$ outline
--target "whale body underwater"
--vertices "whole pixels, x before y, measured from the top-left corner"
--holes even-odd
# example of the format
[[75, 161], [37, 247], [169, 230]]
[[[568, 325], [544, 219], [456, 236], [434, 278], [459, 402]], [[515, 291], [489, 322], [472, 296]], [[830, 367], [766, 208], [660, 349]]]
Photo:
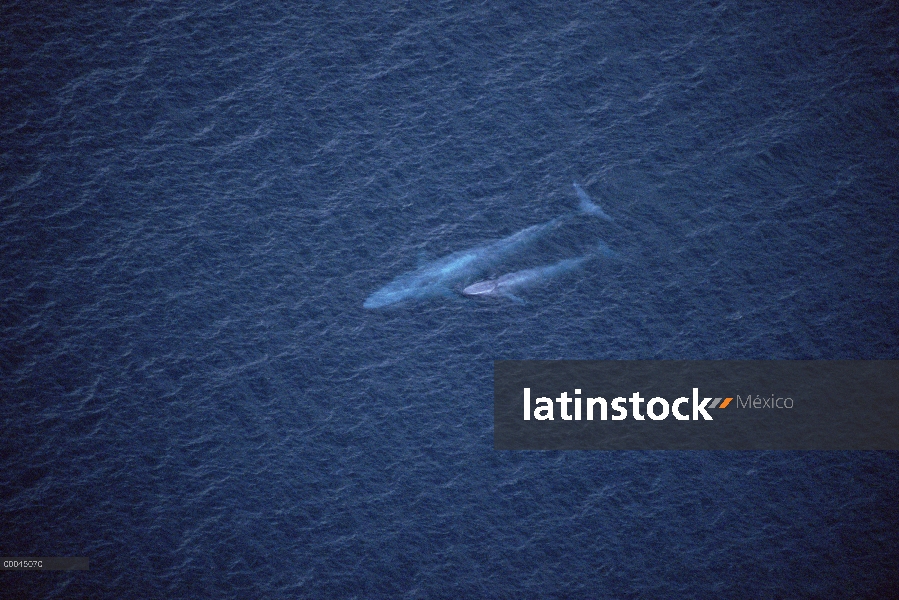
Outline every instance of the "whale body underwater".
[[515, 294], [519, 291], [573, 271], [579, 268], [587, 261], [600, 256], [612, 257], [616, 255], [604, 242], [600, 242], [598, 248], [592, 252], [579, 257], [565, 259], [553, 264], [527, 269], [505, 274], [497, 278], [477, 282], [464, 288], [461, 293], [465, 296], [477, 298], [492, 297], [504, 297], [524, 305], [523, 300]]
[[[578, 210], [555, 218], [545, 223], [531, 226], [502, 239], [466, 250], [459, 251], [428, 263], [398, 277], [382, 288], [371, 294], [362, 305], [367, 309], [378, 309], [410, 301], [439, 296], [458, 297], [455, 289], [481, 277], [496, 265], [520, 252], [555, 229], [560, 224], [582, 214], [608, 220], [612, 220], [600, 207], [595, 204], [581, 186], [575, 183], [574, 188], [580, 200]], [[586, 256], [568, 260], [581, 261]]]

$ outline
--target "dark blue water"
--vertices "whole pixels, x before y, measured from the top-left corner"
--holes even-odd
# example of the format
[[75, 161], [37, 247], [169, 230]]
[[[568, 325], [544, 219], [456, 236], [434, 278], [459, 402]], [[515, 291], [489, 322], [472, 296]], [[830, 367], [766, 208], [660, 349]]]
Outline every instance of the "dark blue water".
[[[90, 572], [0, 574], [1, 595], [50, 598], [479, 598], [890, 598], [899, 575], [899, 457], [896, 453], [498, 452], [492, 449], [492, 360], [497, 359], [899, 359], [899, 12], [895, 3], [729, 2], [436, 3], [10, 3], [0, 9], [0, 554], [17, 556], [89, 556]], [[362, 309], [364, 298], [428, 256], [443, 256], [552, 219], [577, 206], [571, 182], [578, 180], [616, 221], [570, 228], [558, 245], [568, 249], [601, 236], [620, 256], [528, 292], [526, 305], [439, 297], [380, 312]]]

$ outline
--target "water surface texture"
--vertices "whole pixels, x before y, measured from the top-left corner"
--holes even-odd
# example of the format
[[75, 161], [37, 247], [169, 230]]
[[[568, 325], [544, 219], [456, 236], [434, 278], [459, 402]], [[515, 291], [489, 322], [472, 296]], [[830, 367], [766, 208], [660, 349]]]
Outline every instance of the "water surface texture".
[[[2, 3], [0, 23], [0, 553], [9, 556], [88, 556], [92, 570], [74, 573], [0, 573], [3, 595], [50, 598], [889, 598], [899, 577], [899, 457], [896, 453], [500, 452], [492, 450], [493, 359], [899, 359], [899, 11], [893, 2], [543, 2], [209, 3]], [[533, 250], [487, 276], [555, 263], [604, 241], [617, 255], [522, 292], [524, 303], [446, 295], [377, 310], [363, 309], [366, 297], [424, 261], [493, 241], [577, 209], [577, 181], [614, 221], [574, 220]]]

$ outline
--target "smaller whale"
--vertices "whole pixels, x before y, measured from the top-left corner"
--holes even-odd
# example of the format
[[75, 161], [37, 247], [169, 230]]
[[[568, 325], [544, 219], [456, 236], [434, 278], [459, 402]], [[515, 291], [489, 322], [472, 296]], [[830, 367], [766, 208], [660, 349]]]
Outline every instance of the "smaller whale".
[[576, 270], [585, 262], [599, 255], [610, 256], [617, 255], [604, 242], [600, 242], [597, 249], [589, 253], [579, 257], [562, 260], [554, 264], [522, 270], [502, 275], [498, 278], [480, 281], [464, 288], [461, 293], [465, 296], [477, 298], [502, 296], [521, 304], [526, 303], [516, 294], [519, 290], [534, 286], [548, 280]]

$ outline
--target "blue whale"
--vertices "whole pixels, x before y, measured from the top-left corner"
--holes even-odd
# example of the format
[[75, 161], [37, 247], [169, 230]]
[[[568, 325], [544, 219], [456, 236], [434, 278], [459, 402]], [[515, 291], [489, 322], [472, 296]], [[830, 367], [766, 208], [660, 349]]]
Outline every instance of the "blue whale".
[[561, 276], [580, 268], [583, 263], [599, 255], [615, 256], [615, 254], [604, 242], [600, 242], [598, 248], [592, 252], [579, 257], [562, 260], [554, 264], [522, 270], [502, 275], [498, 278], [481, 281], [468, 286], [462, 290], [462, 294], [469, 297], [505, 297], [519, 303], [524, 304], [523, 300], [516, 295], [520, 290], [540, 284], [550, 279]]
[[531, 226], [502, 239], [466, 250], [459, 251], [425, 264], [410, 272], [401, 275], [385, 286], [371, 294], [362, 305], [367, 309], [378, 309], [404, 302], [438, 296], [455, 296], [454, 290], [481, 276], [502, 261], [518, 253], [546, 235], [563, 222], [579, 214], [583, 214], [611, 220], [590, 198], [578, 184], [573, 185], [580, 199], [579, 210], [556, 218], [542, 224]]

